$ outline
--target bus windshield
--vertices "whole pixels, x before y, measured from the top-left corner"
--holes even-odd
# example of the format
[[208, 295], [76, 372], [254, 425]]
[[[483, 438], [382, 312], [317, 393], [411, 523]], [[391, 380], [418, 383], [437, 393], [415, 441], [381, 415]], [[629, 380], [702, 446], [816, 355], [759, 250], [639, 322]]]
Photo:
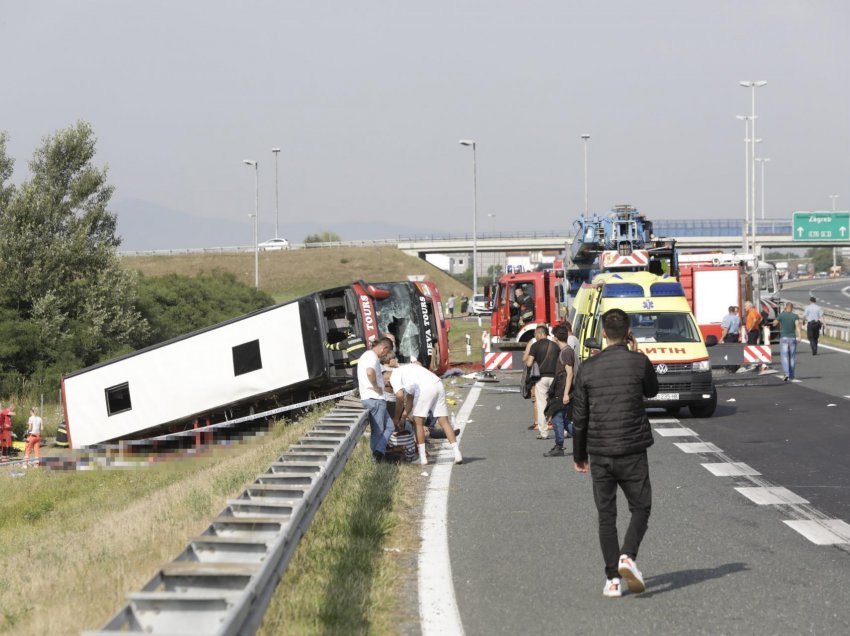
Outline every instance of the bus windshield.
[[701, 338], [691, 315], [685, 312], [669, 312], [665, 313], [634, 313], [630, 314], [632, 332], [637, 342], [641, 343], [646, 342], [691, 343], [700, 342]]
[[385, 299], [375, 299], [378, 330], [379, 334], [390, 333], [396, 338], [396, 354], [400, 363], [419, 361], [424, 367], [430, 367], [434, 348], [435, 331], [433, 327], [435, 319], [431, 305], [416, 289], [414, 284], [400, 282], [398, 283], [376, 283], [374, 287], [390, 291], [390, 296]]

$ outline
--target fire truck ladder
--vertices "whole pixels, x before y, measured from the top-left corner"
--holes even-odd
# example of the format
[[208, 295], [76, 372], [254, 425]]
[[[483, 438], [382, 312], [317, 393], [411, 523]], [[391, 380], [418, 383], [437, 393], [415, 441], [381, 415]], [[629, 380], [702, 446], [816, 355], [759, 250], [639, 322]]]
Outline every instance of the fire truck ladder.
[[358, 400], [344, 400], [274, 462], [236, 498], [232, 499], [201, 535], [191, 540], [175, 560], [161, 567], [153, 578], [138, 592], [127, 594], [127, 603], [98, 631], [83, 632], [89, 635], [126, 633], [200, 635], [233, 635], [254, 633], [260, 624], [265, 611], [295, 549], [332, 484], [341, 471], [365, 429], [367, 416]]

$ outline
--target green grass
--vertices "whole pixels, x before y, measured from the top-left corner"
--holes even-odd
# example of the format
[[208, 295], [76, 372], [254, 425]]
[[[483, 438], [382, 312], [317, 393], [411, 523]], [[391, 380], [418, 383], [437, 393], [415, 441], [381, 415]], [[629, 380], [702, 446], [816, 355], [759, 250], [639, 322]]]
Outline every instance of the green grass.
[[[481, 317], [482, 326], [479, 326], [477, 317], [460, 318], [456, 317], [450, 321], [449, 342], [450, 362], [454, 364], [475, 363], [480, 362], [482, 353], [481, 342], [482, 332], [490, 330], [490, 317]], [[469, 335], [471, 346], [471, 355], [466, 354], [466, 335]]]
[[[441, 270], [423, 260], [407, 254], [393, 247], [314, 248], [297, 250], [260, 252], [260, 287], [281, 302], [320, 290], [345, 285], [360, 279], [370, 282], [404, 280], [410, 275], [424, 275], [435, 281], [444, 299], [452, 292], [458, 296], [471, 294], [471, 290]], [[254, 255], [250, 253], [235, 254], [192, 254], [161, 256], [130, 256], [123, 258], [126, 265], [149, 276], [155, 276], [173, 273], [191, 276], [216, 270], [231, 272], [246, 284], [254, 285]]]
[[415, 524], [416, 514], [410, 514], [421, 478], [416, 466], [372, 465], [367, 444], [363, 439], [340, 477], [344, 486], [331, 491], [317, 514], [312, 527], [302, 540], [276, 593], [258, 633], [265, 636], [280, 634], [397, 634], [401, 623], [413, 624], [417, 621], [415, 595], [399, 593], [406, 587], [405, 577], [415, 568], [418, 543]]
[[[99, 627], [125, 603], [125, 593], [137, 590], [155, 574], [157, 567], [173, 559], [193, 535], [197, 536], [225, 504], [315, 422], [320, 413], [299, 422], [275, 427], [270, 433], [203, 456], [162, 462], [131, 470], [61, 471], [0, 467], [0, 546], [0, 634], [74, 634]], [[403, 604], [392, 592], [407, 570], [398, 559], [389, 558], [382, 547], [395, 544], [397, 528], [415, 544], [414, 517], [406, 514], [415, 491], [409, 483], [419, 473], [370, 464], [365, 439], [322, 507], [295, 558], [303, 564], [295, 575], [311, 584], [317, 595], [294, 602], [286, 592], [288, 617], [296, 615], [301, 626], [322, 626], [311, 633], [382, 631], [378, 626], [391, 624]], [[335, 542], [330, 552], [311, 542], [309, 538], [326, 536]], [[336, 590], [357, 579], [356, 589], [332, 603], [328, 600], [339, 595]], [[414, 544], [403, 554], [416, 553]]]

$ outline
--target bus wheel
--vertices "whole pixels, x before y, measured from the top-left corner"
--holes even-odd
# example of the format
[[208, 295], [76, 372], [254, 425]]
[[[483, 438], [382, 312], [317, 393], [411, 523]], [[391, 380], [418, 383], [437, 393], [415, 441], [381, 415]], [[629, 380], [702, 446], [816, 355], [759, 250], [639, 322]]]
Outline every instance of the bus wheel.
[[717, 394], [716, 387], [712, 387], [712, 391], [711, 398], [707, 401], [696, 403], [689, 405], [689, 409], [692, 416], [698, 418], [708, 418], [712, 416], [717, 406]]

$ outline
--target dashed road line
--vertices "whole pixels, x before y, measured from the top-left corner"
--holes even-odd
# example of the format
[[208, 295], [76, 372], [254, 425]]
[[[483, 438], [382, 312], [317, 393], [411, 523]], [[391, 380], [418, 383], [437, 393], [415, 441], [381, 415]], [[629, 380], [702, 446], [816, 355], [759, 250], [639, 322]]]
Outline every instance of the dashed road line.
[[681, 428], [659, 428], [654, 430], [663, 437], [684, 437], [697, 436], [697, 434], [691, 429], [685, 427]]
[[[777, 486], [762, 478], [760, 473], [743, 462], [735, 462], [720, 449], [713, 444], [704, 442], [696, 443], [673, 443], [685, 452], [694, 454], [699, 453], [714, 454], [718, 461], [700, 464], [714, 475], [735, 477], [752, 483], [753, 487], [735, 487], [737, 491], [758, 505], [768, 505], [782, 506], [782, 511], [793, 518], [782, 522], [816, 545], [832, 545], [850, 555], [850, 524], [840, 519], [831, 518], [788, 489]], [[680, 420], [671, 418], [656, 419], [650, 418], [654, 431], [663, 437], [674, 436], [661, 431], [677, 430], [672, 427], [656, 427], [655, 424], [680, 424]], [[701, 447], [710, 450], [698, 450]]]

